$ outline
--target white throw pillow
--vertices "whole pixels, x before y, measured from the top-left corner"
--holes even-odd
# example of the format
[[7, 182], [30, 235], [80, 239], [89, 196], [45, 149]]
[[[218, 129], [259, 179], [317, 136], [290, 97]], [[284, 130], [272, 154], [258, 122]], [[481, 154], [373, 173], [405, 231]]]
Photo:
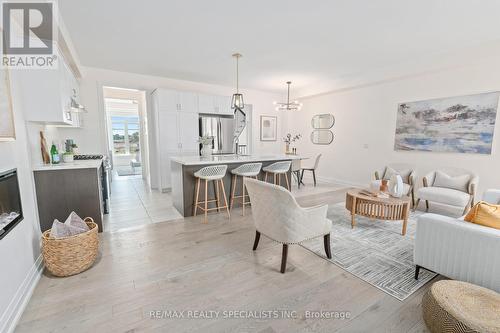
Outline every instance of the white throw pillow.
[[409, 177], [411, 173], [412, 170], [402, 170], [398, 171], [390, 167], [386, 167], [386, 169], [383, 178], [385, 180], [390, 180], [393, 175], [400, 175], [402, 178], [404, 183], [408, 183]]
[[50, 234], [50, 237], [57, 238], [61, 238], [70, 236], [82, 233], [88, 231], [68, 224], [62, 223], [56, 219], [55, 219], [52, 226]]
[[465, 174], [465, 175], [456, 176], [452, 177], [448, 175], [441, 171], [436, 171], [436, 174], [433, 186], [438, 187], [448, 188], [458, 190], [464, 192], [468, 192], [468, 187], [470, 179], [470, 175]]
[[88, 231], [89, 229], [88, 225], [73, 211], [66, 220], [65, 223], [65, 224], [70, 226], [75, 227]]

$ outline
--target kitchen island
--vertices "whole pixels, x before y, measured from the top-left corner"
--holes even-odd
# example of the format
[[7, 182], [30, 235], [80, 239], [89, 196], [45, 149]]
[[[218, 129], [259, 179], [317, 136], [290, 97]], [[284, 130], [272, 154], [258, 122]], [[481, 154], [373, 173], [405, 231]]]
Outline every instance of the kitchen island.
[[[214, 155], [209, 157], [193, 156], [175, 156], [171, 158], [172, 199], [174, 207], [185, 217], [193, 215], [193, 206], [196, 180], [193, 173], [206, 166], [220, 164], [225, 164], [229, 166], [226, 175], [223, 180], [228, 202], [229, 204], [229, 200], [231, 185], [231, 170], [243, 164], [261, 162], [264, 167], [279, 161], [290, 161], [301, 158], [299, 156], [282, 154], [280, 155]], [[236, 186], [236, 195], [241, 195], [241, 186]], [[214, 196], [212, 185], [209, 188], [209, 198]], [[288, 178], [291, 182], [291, 169], [288, 173]], [[264, 173], [262, 172], [258, 179], [263, 179]], [[241, 184], [241, 178], [239, 178], [237, 183]], [[235, 206], [239, 204], [235, 200]], [[286, 183], [283, 180], [282, 184]]]

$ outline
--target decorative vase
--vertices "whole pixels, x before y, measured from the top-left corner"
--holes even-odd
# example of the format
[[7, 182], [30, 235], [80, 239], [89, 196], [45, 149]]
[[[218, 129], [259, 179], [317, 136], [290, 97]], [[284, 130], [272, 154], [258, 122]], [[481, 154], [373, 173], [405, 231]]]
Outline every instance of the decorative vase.
[[391, 196], [398, 198], [402, 197], [403, 193], [403, 184], [402, 177], [399, 175], [393, 175], [390, 180], [389, 185], [389, 192]]
[[286, 152], [287, 154], [290, 153], [290, 143], [286, 143]]
[[383, 179], [382, 181], [381, 179], [380, 191], [383, 192], [387, 192], [388, 190], [388, 180]]
[[208, 145], [203, 144], [202, 147], [201, 152], [201, 156], [206, 157], [208, 157], [212, 155], [212, 148], [211, 144], [206, 144]]

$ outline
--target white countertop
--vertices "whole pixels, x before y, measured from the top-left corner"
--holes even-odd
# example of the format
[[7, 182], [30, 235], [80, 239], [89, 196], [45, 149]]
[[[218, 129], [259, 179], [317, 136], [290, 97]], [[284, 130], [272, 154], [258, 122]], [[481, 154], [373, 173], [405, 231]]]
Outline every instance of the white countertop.
[[208, 165], [219, 164], [234, 163], [257, 162], [269, 161], [292, 160], [301, 159], [303, 158], [297, 155], [275, 154], [277, 155], [213, 155], [208, 157], [196, 156], [172, 156], [170, 160], [184, 165]]
[[81, 169], [96, 168], [96, 169], [100, 167], [102, 163], [102, 159], [97, 159], [95, 160], [79, 160], [72, 162], [68, 163], [60, 162], [59, 164], [53, 165], [52, 164], [46, 165], [41, 164], [33, 166], [33, 171], [45, 171], [56, 170], [77, 169]]

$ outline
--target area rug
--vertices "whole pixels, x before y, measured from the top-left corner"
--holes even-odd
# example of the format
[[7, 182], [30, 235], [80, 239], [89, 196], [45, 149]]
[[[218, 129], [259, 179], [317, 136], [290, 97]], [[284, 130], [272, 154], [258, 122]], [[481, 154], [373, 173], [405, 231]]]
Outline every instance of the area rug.
[[418, 281], [414, 279], [413, 248], [417, 217], [424, 213], [420, 212], [412, 212], [408, 222], [406, 236], [401, 236], [402, 221], [390, 221], [374, 220], [356, 215], [356, 227], [352, 230], [350, 213], [345, 209], [345, 202], [328, 206], [328, 217], [333, 223], [331, 238], [332, 259], [326, 259], [322, 240], [314, 239], [300, 244], [305, 248], [394, 297], [402, 301], [434, 278], [437, 274], [421, 269]]

